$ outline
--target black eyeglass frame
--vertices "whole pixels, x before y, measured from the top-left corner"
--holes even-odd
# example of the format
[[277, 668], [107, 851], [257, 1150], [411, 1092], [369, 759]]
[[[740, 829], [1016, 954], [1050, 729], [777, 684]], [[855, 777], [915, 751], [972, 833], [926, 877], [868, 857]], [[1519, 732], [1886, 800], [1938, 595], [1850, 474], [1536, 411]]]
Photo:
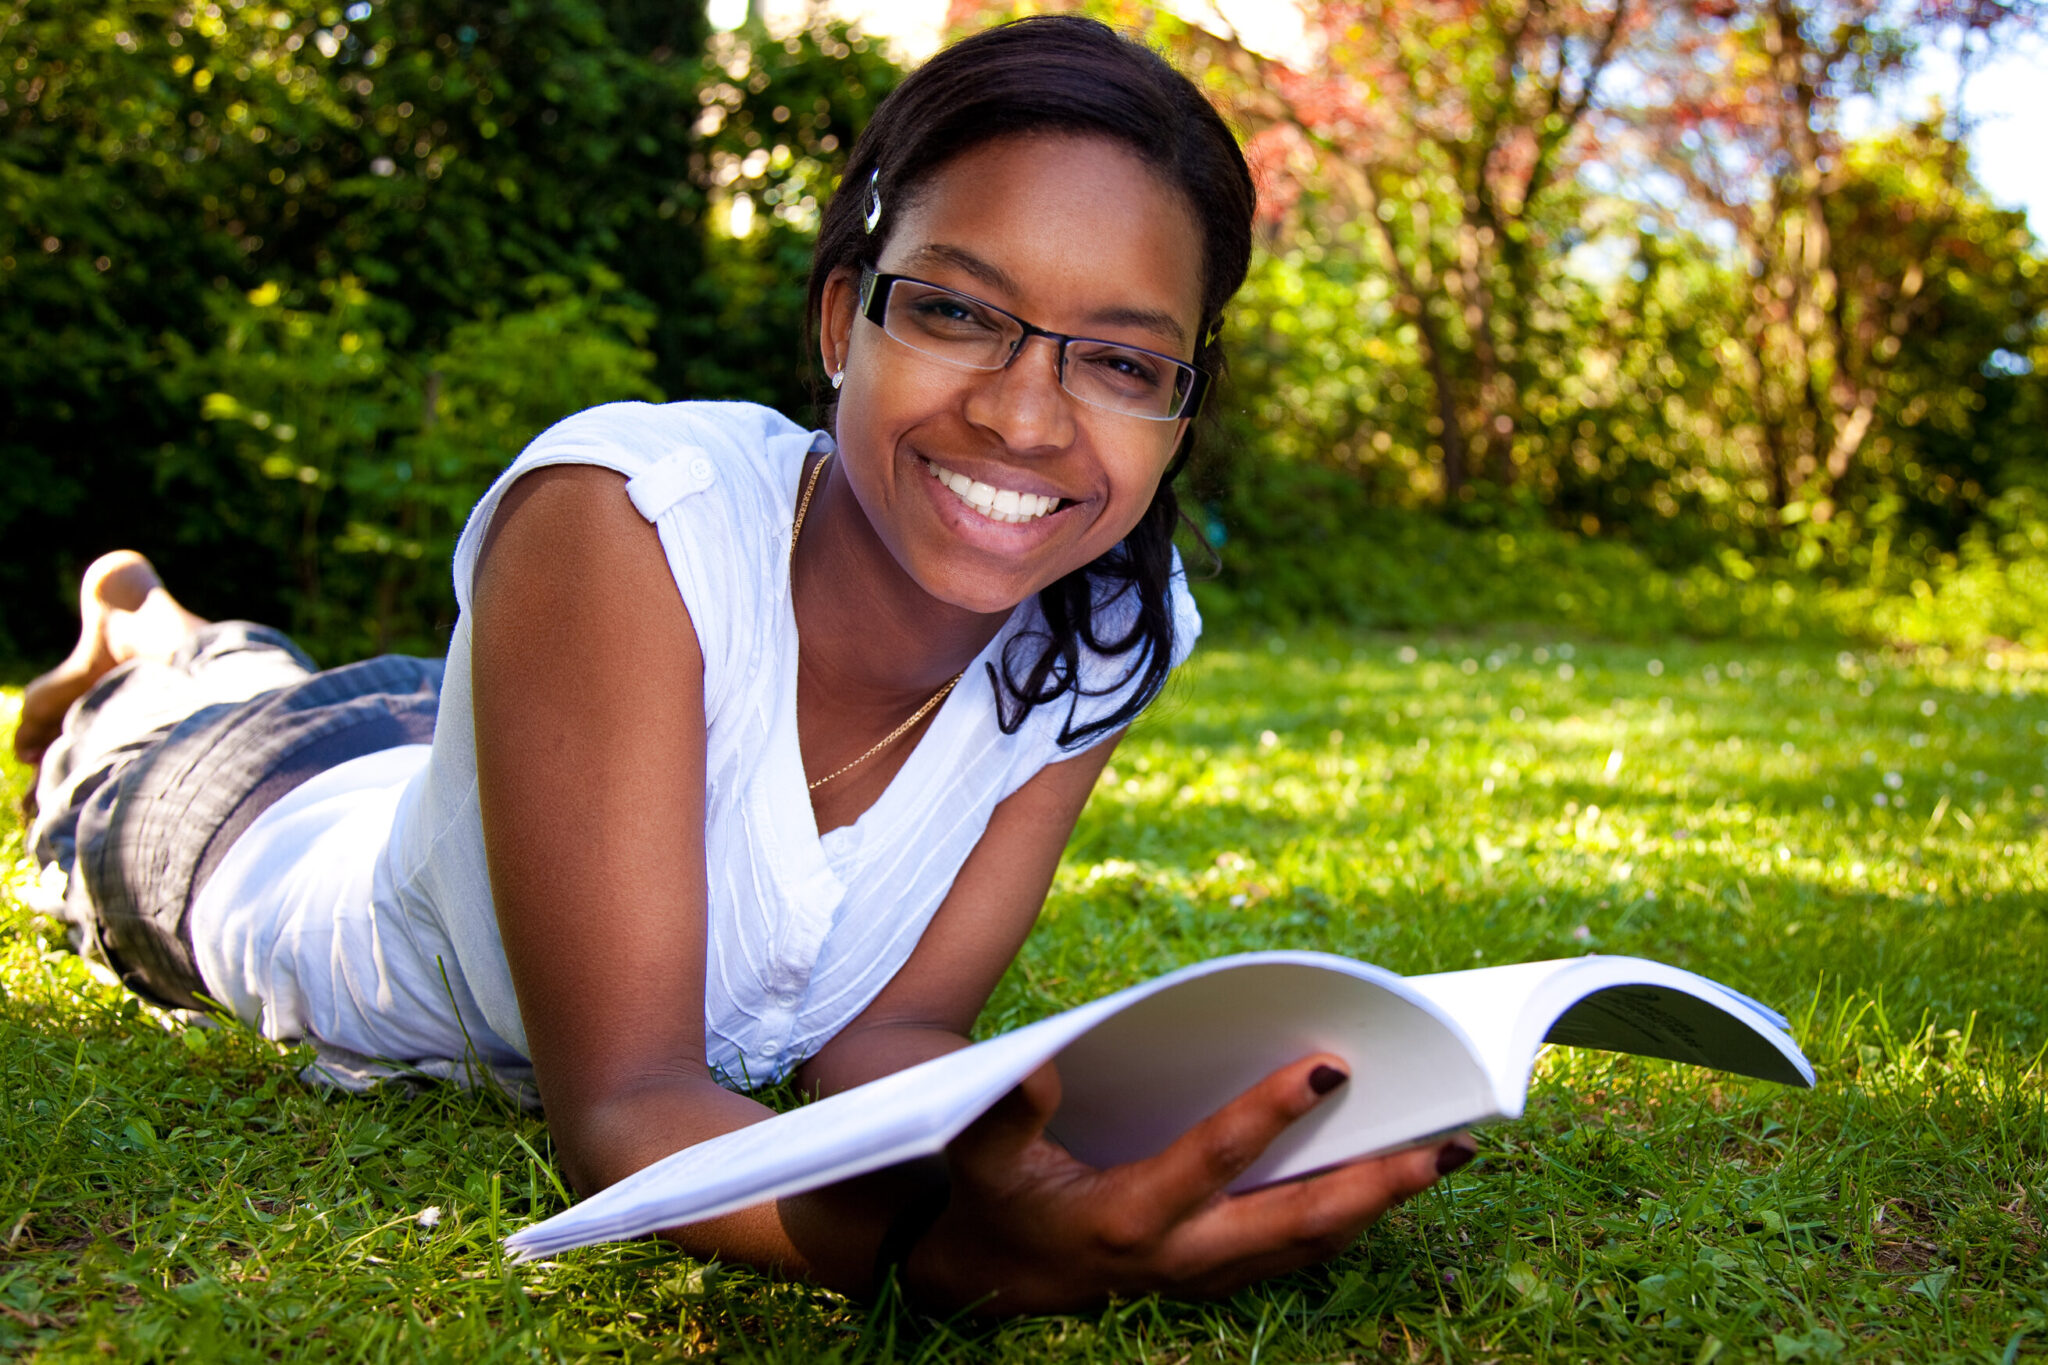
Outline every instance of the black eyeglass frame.
[[[991, 373], [1008, 368], [1031, 337], [1043, 336], [1056, 346], [1056, 375], [1063, 391], [1089, 406], [1147, 421], [1192, 420], [1198, 416], [1210, 384], [1210, 374], [1187, 360], [1146, 348], [1100, 338], [1058, 333], [1031, 323], [1013, 313], [966, 292], [908, 275], [880, 272], [863, 265], [860, 284], [860, 314], [885, 331], [888, 303], [894, 284], [904, 282], [955, 295], [1014, 322], [1022, 330], [1002, 364], [991, 367], [972, 366], [896, 339], [916, 352], [949, 365], [979, 373]], [[1160, 416], [1107, 407], [1065, 387], [1068, 347], [1074, 342], [1085, 342], [1135, 352], [1167, 363], [1187, 372], [1191, 376], [1178, 413]]]

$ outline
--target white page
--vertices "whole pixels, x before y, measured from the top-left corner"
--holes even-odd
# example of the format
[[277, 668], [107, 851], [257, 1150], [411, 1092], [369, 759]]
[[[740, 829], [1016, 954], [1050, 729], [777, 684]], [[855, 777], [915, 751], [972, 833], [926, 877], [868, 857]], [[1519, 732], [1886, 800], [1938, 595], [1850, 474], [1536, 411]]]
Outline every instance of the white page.
[[1533, 1059], [1544, 1042], [1659, 1057], [1810, 1088], [1812, 1069], [1784, 1029], [1784, 1016], [1694, 973], [1643, 959], [1620, 956], [1587, 956], [1406, 978], [1407, 984], [1460, 1022], [1500, 1087], [1504, 1105], [1519, 1113]]
[[1360, 1155], [1394, 1150], [1431, 1135], [1497, 1117], [1492, 1086], [1460, 1031], [1390, 972], [1340, 957], [1309, 953], [1265, 953], [1230, 959], [1234, 969], [1179, 982], [1174, 989], [1139, 1000], [1067, 1047], [1058, 1059], [1064, 1098], [1049, 1131], [1079, 1158], [1101, 1167], [1148, 1157], [1281, 1066], [1318, 1051], [1343, 1057], [1352, 1079], [1280, 1137], [1231, 1188], [1239, 1191], [1320, 1169]]

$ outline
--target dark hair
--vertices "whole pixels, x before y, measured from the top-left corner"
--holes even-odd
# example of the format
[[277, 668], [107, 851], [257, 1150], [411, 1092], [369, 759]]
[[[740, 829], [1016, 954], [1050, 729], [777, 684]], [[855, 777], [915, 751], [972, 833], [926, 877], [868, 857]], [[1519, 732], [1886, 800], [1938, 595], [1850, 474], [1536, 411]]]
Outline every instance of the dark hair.
[[[1048, 132], [1103, 135], [1128, 148], [1183, 195], [1203, 237], [1202, 316], [1195, 365], [1220, 378], [1223, 361], [1217, 333], [1221, 310], [1244, 280], [1249, 261], [1256, 194], [1246, 162], [1228, 125], [1194, 85], [1158, 54], [1095, 20], [1075, 15], [1046, 15], [992, 27], [937, 53], [883, 101], [851, 151], [839, 190], [823, 213], [809, 285], [808, 322], [819, 326], [825, 282], [836, 269], [875, 265], [899, 211], [944, 164], [979, 145], [1008, 136]], [[1013, 734], [1034, 707], [1073, 696], [1058, 743], [1072, 749], [1129, 723], [1162, 690], [1170, 665], [1175, 630], [1170, 589], [1173, 532], [1182, 519], [1173, 481], [1194, 447], [1192, 424], [1137, 525], [1115, 548], [1039, 592], [1047, 633], [1020, 633], [1005, 650], [1000, 677], [990, 665], [1003, 730]], [[1122, 679], [1091, 694], [1081, 684], [1081, 645], [1106, 657], [1134, 655]], [[1082, 696], [1112, 693], [1136, 679], [1137, 687], [1113, 713], [1077, 724]], [[1106, 635], [1098, 616], [1134, 594], [1137, 608], [1129, 630]], [[871, 178], [885, 210], [878, 232], [869, 234], [864, 215]]]

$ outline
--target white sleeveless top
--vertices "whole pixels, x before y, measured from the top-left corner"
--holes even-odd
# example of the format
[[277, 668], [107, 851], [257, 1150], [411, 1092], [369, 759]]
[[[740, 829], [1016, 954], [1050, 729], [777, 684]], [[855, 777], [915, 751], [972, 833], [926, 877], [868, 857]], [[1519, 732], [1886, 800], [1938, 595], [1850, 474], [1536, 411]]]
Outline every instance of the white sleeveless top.
[[[536, 439], [480, 500], [457, 546], [453, 577], [459, 606], [433, 742], [365, 756], [314, 778], [264, 813], [236, 842], [194, 904], [191, 929], [209, 991], [271, 1038], [313, 1038], [333, 1064], [321, 1070], [345, 1085], [387, 1072], [370, 1058], [446, 1076], [478, 1062], [514, 1080], [526, 1062], [526, 1038], [492, 907], [477, 794], [468, 617], [477, 554], [500, 497], [517, 477], [548, 464], [593, 464], [621, 472], [634, 507], [655, 526], [705, 659], [708, 911], [707, 1060], [726, 1084], [747, 1088], [779, 1078], [857, 1016], [907, 960], [997, 805], [1047, 764], [1071, 755], [1056, 743], [1070, 699], [1034, 709], [1016, 733], [1004, 735], [985, 668], [1019, 632], [1044, 626], [1035, 601], [1020, 605], [948, 697], [884, 793], [854, 824], [818, 835], [798, 748], [795, 709], [797, 640], [786, 564], [804, 457], [832, 443], [766, 408], [740, 403], [615, 404], [571, 416]], [[1108, 714], [1136, 684], [1130, 659], [1103, 659], [1082, 651], [1083, 696], [1076, 720]], [[1173, 664], [1185, 659], [1201, 625], [1176, 560]], [[1111, 626], [1136, 610], [1128, 599], [1104, 606]]]

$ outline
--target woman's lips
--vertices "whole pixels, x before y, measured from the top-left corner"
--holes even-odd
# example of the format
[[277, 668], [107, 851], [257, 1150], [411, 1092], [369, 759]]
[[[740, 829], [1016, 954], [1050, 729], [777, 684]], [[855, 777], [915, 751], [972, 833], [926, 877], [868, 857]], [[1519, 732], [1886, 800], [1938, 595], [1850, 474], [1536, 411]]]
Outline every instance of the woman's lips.
[[1009, 489], [998, 488], [935, 464], [929, 458], [920, 458], [928, 473], [967, 507], [987, 519], [1006, 524], [1021, 525], [1036, 521], [1060, 508], [1061, 498]]

